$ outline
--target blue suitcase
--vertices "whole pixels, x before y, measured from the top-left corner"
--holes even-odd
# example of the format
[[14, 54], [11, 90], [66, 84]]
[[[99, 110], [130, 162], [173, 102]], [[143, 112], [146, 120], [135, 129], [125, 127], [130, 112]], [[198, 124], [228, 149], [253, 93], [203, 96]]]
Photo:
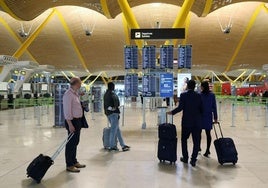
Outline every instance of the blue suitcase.
[[[233, 163], [234, 165], [237, 163], [238, 159], [238, 155], [234, 142], [232, 138], [224, 138], [223, 136], [221, 127], [219, 122], [215, 122], [214, 125], [213, 125], [216, 137], [216, 140], [214, 140], [214, 145], [216, 150], [218, 161], [222, 166], [225, 163]], [[215, 125], [218, 125], [221, 135], [221, 138], [218, 138], [218, 137]]]

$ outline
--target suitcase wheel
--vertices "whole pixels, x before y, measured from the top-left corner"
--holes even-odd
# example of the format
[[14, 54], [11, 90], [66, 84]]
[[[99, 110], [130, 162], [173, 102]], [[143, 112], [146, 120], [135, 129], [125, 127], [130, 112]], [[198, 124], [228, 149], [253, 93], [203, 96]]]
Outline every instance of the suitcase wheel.
[[220, 163], [220, 165], [223, 165], [223, 163]]
[[233, 165], [236, 165], [236, 162], [233, 162]]

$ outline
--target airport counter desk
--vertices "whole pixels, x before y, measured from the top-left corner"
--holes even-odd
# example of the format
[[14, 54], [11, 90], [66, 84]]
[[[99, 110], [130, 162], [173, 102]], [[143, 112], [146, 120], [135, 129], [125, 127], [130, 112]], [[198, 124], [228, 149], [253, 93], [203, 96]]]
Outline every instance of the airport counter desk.
[[54, 98], [50, 97], [49, 98], [41, 97], [37, 99], [35, 98], [26, 99], [24, 98], [19, 98], [13, 99], [12, 103], [9, 102], [8, 99], [2, 99], [0, 102], [0, 110], [13, 109], [23, 108], [30, 107], [39, 106], [43, 106], [54, 105]]

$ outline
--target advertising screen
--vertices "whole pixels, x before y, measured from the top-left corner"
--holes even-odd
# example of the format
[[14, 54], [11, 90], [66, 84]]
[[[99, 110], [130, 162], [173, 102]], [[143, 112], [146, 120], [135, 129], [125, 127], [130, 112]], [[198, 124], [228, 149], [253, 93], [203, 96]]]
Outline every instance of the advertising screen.
[[191, 73], [179, 73], [177, 77], [177, 91], [179, 97], [181, 93], [186, 91], [187, 89], [187, 83], [191, 78]]

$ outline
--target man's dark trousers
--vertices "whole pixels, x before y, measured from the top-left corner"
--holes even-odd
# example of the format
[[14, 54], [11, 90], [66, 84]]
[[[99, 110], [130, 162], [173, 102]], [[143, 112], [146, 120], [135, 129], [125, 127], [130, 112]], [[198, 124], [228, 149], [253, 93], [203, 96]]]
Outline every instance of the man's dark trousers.
[[[77, 147], [79, 143], [80, 139], [80, 134], [82, 122], [82, 118], [76, 118], [72, 120], [72, 123], [75, 128], [75, 130], [74, 134], [67, 144], [65, 150], [65, 154], [66, 166], [69, 167], [73, 166], [78, 162], [76, 156], [77, 151]], [[65, 125], [68, 132], [68, 136], [70, 134], [69, 127], [66, 121], [65, 120]]]
[[188, 160], [189, 157], [188, 152], [187, 145], [187, 141], [190, 135], [192, 134], [193, 146], [193, 148], [191, 160], [195, 162], [197, 159], [198, 154], [200, 146], [200, 139], [201, 135], [200, 133], [200, 129], [195, 127], [190, 127], [182, 126], [181, 139], [182, 154], [184, 159]]

